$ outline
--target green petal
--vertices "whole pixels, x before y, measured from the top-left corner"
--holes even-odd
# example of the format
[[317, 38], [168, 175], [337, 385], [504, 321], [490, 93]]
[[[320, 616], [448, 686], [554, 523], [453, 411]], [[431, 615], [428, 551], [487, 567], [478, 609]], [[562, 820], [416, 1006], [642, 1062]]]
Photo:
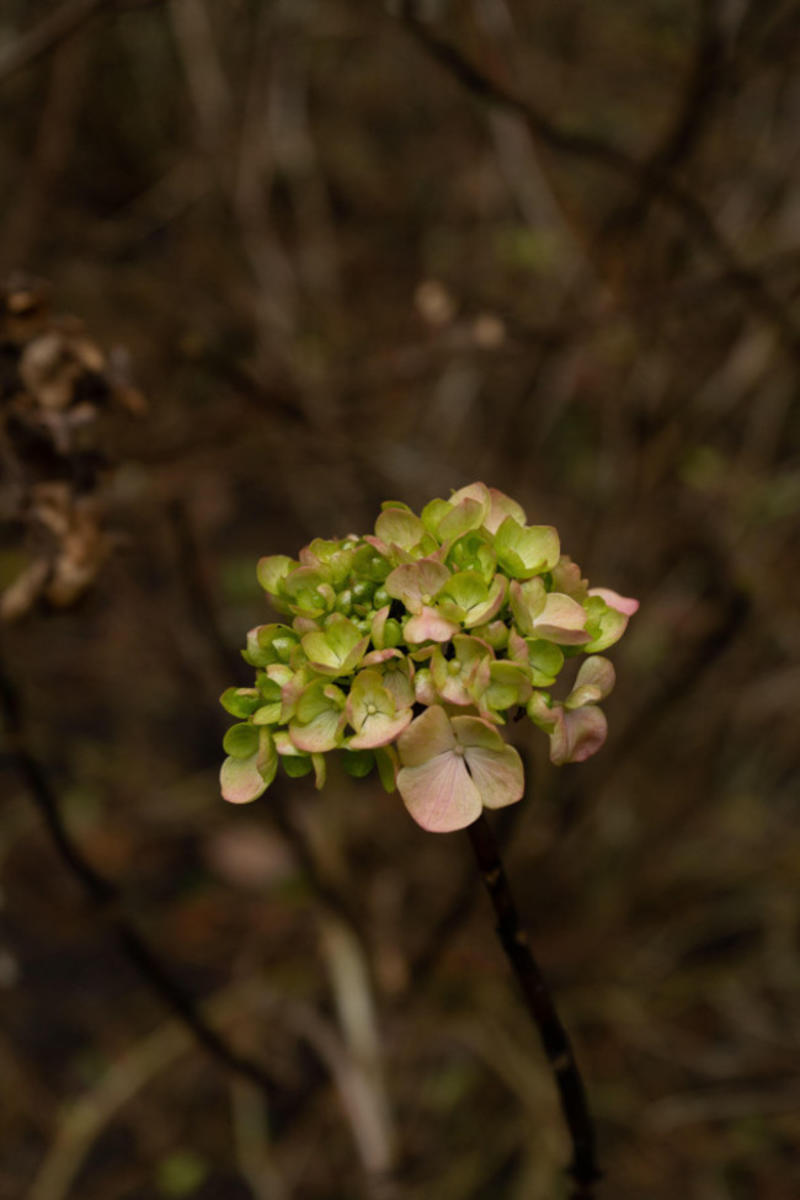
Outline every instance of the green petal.
[[381, 783], [385, 791], [390, 794], [396, 790], [396, 777], [399, 765], [396, 751], [392, 745], [375, 749], [374, 753]]
[[420, 542], [426, 531], [423, 522], [414, 513], [395, 507], [384, 509], [375, 523], [375, 533], [378, 538], [387, 543], [396, 545], [409, 550]]
[[523, 582], [516, 580], [512, 581], [509, 588], [509, 598], [512, 616], [517, 630], [524, 635], [531, 635], [534, 631], [534, 621], [544, 608], [546, 599], [546, 590], [543, 580], [538, 576]]
[[324, 632], [312, 632], [304, 635], [301, 641], [302, 647], [314, 669], [323, 674], [333, 676], [348, 674], [354, 670], [363, 656], [369, 643], [369, 636], [364, 636], [355, 624], [347, 618], [338, 614], [333, 614], [329, 619]]
[[235, 759], [247, 759], [256, 753], [259, 743], [259, 732], [251, 723], [240, 723], [232, 726], [226, 732], [223, 739], [223, 747], [226, 753]]
[[446, 597], [454, 603], [462, 612], [461, 619], [477, 606], [485, 604], [488, 594], [488, 589], [483, 579], [479, 573], [472, 571], [462, 571], [452, 576], [448, 581], [441, 594], [442, 600]]
[[595, 653], [609, 648], [621, 638], [628, 624], [628, 615], [610, 606], [600, 596], [589, 596], [585, 603], [587, 618], [586, 626], [590, 639], [584, 648], [587, 653]]
[[383, 686], [381, 676], [377, 670], [368, 669], [360, 672], [353, 680], [346, 706], [347, 717], [354, 730], [358, 733], [371, 713], [384, 715], [390, 718], [394, 716], [395, 707], [393, 698]]
[[488, 494], [487, 499], [483, 501], [471, 498], [465, 497], [451, 507], [450, 511], [440, 520], [436, 534], [440, 541], [451, 541], [473, 530], [480, 528], [488, 511]]
[[549, 687], [554, 683], [564, 664], [564, 653], [555, 643], [542, 640], [526, 638], [525, 642], [528, 661], [532, 670], [532, 682], [535, 687]]
[[296, 564], [292, 559], [284, 555], [272, 555], [260, 559], [257, 565], [257, 578], [261, 587], [272, 596], [279, 596], [281, 583]]
[[268, 730], [262, 729], [258, 734], [258, 750], [247, 759], [229, 757], [223, 763], [220, 774], [220, 784], [223, 797], [233, 803], [245, 803], [255, 799], [273, 782], [276, 773], [278, 760], [274, 743]]
[[350, 739], [349, 745], [354, 750], [374, 749], [395, 742], [412, 720], [412, 710], [409, 708], [392, 716], [376, 713], [367, 717], [357, 734]]
[[472, 609], [464, 623], [466, 628], [472, 628], [478, 625], [491, 620], [501, 609], [505, 601], [507, 589], [507, 581], [504, 576], [498, 574], [494, 578], [486, 600]]
[[220, 698], [220, 703], [227, 712], [236, 717], [245, 718], [251, 715], [260, 705], [262, 701], [258, 689], [254, 688], [246, 688], [228, 687]]
[[430, 534], [436, 536], [439, 525], [444, 518], [449, 514], [451, 505], [448, 502], [440, 498], [436, 498], [429, 502], [423, 509], [421, 515], [422, 522]]
[[499, 562], [513, 578], [526, 579], [549, 570], [557, 563], [560, 553], [560, 545], [557, 532], [553, 526], [522, 526], [509, 515], [500, 525], [495, 536], [494, 543]]

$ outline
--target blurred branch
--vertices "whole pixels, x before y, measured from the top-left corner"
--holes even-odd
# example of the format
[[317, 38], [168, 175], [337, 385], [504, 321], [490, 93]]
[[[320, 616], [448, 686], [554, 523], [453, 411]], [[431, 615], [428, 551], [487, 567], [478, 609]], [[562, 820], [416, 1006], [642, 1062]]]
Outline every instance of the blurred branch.
[[[454, 937], [464, 924], [474, 905], [476, 898], [473, 868], [468, 868], [456, 888], [450, 901], [434, 921], [423, 943], [410, 957], [409, 968], [409, 988], [416, 993], [426, 982], [448, 949]], [[496, 841], [501, 852], [505, 850], [521, 817], [522, 805], [510, 807], [499, 813], [495, 828]], [[525, 762], [526, 778], [530, 778], [529, 764]]]
[[[95, 1141], [117, 1114], [157, 1075], [168, 1069], [192, 1047], [192, 1034], [181, 1019], [166, 1022], [120, 1055], [94, 1085], [65, 1108], [28, 1195], [28, 1200], [64, 1200]], [[281, 1020], [295, 1036], [301, 1038], [330, 1070], [341, 1093], [346, 1111], [361, 1122], [353, 1134], [357, 1142], [364, 1136], [361, 1124], [366, 1109], [349, 1073], [348, 1057], [328, 1022], [302, 1001], [294, 999], [288, 1005], [258, 977], [232, 984], [203, 1005], [211, 1019], [224, 1025], [241, 1015], [244, 1010], [253, 1009], [261, 1015], [265, 1005], [269, 1005], [271, 1021]], [[289, 1193], [273, 1164], [264, 1160], [264, 1133], [253, 1130], [254, 1119], [262, 1131], [271, 1110], [264, 1102], [264, 1089], [257, 1088], [255, 1097], [240, 1073], [234, 1080], [234, 1133], [243, 1174], [259, 1200], [285, 1200]]]
[[66, 2], [45, 17], [32, 29], [22, 34], [0, 49], [0, 82], [4, 82], [51, 52], [78, 32], [97, 15], [114, 11], [123, 11], [127, 8], [141, 9], [161, 4], [165, 0], [66, 0]]
[[255, 1200], [288, 1200], [290, 1192], [272, 1161], [270, 1141], [268, 1132], [269, 1114], [260, 1091], [242, 1080], [234, 1077], [231, 1081], [231, 1121], [234, 1144], [240, 1172], [253, 1194]]
[[721, 24], [719, 0], [699, 0], [699, 25], [694, 52], [684, 88], [671, 121], [657, 146], [643, 166], [644, 175], [637, 195], [617, 208], [604, 223], [603, 237], [623, 231], [628, 235], [642, 224], [657, 193], [659, 173], [666, 171], [674, 172], [691, 154], [707, 128], [722, 81], [726, 44]]
[[[319, 1023], [308, 1018], [319, 1048], [337, 1083], [351, 1124], [371, 1200], [392, 1200], [397, 1162], [396, 1138], [383, 1068], [383, 1054], [378, 1028], [371, 975], [361, 922], [336, 874], [331, 836], [315, 839], [312, 829], [301, 830], [292, 819], [288, 806], [279, 794], [273, 808], [274, 820], [306, 875], [319, 922], [322, 951], [327, 968], [341, 1035], [321, 1033]], [[174, 529], [181, 578], [186, 586], [187, 614], [202, 641], [208, 644], [223, 671], [231, 655], [217, 619], [188, 515], [182, 502], [176, 498], [169, 506], [169, 517]], [[268, 1180], [266, 1195], [277, 1194]]]
[[72, 150], [75, 134], [75, 123], [83, 93], [88, 43], [86, 39], [66, 40], [55, 47], [50, 68], [50, 77], [29, 159], [13, 204], [4, 223], [0, 240], [0, 262], [24, 264], [30, 259], [32, 249], [45, 226], [54, 185], [62, 172]]
[[447, 71], [462, 87], [484, 103], [522, 117], [533, 136], [554, 152], [591, 163], [652, 192], [653, 196], [675, 213], [710, 257], [724, 269], [729, 284], [752, 310], [774, 326], [784, 346], [795, 361], [800, 361], [800, 333], [789, 311], [775, 298], [758, 273], [741, 260], [700, 200], [659, 161], [640, 162], [620, 147], [592, 134], [564, 129], [555, 123], [539, 108], [481, 71], [455, 46], [439, 37], [418, 15], [415, 0], [403, 0], [400, 9], [402, 23], [424, 52]]
[[327, 965], [339, 1023], [350, 1060], [349, 1071], [366, 1101], [353, 1111], [360, 1114], [358, 1142], [371, 1196], [389, 1199], [397, 1163], [396, 1138], [383, 1068], [383, 1055], [377, 1023], [371, 979], [363, 947], [348, 925], [323, 914], [320, 923], [322, 949]]
[[106, 921], [122, 954], [161, 1002], [167, 1006], [198, 1042], [220, 1065], [258, 1085], [270, 1103], [276, 1099], [277, 1085], [263, 1067], [255, 1061], [239, 1054], [201, 1016], [194, 998], [184, 990], [163, 962], [121, 910], [118, 890], [88, 860], [69, 831], [61, 813], [58, 800], [43, 767], [30, 750], [25, 733], [20, 700], [15, 686], [4, 666], [0, 671], [0, 700], [10, 761], [25, 785], [50, 837], [53, 846], [63, 863], [79, 884], [98, 917]]
[[497, 934], [522, 991], [528, 1011], [539, 1032], [543, 1048], [554, 1075], [565, 1119], [572, 1140], [573, 1160], [569, 1169], [577, 1188], [572, 1200], [593, 1200], [595, 1181], [600, 1178], [595, 1156], [595, 1136], [582, 1079], [566, 1032], [560, 1020], [542, 974], [531, 952], [527, 934], [522, 926], [493, 831], [484, 814], [466, 829], [480, 872], [497, 917]]
[[57, 8], [32, 29], [0, 49], [0, 81], [4, 81], [52, 51], [59, 45], [77, 32], [97, 14], [102, 10], [110, 11], [116, 7], [115, 0], [69, 0]]
[[293, 266], [268, 221], [264, 173], [265, 148], [263, 115], [256, 130], [257, 144], [253, 139], [253, 122], [248, 123], [247, 157], [241, 161], [238, 180], [231, 150], [234, 139], [235, 99], [219, 53], [209, 12], [203, 0], [168, 0], [168, 9], [177, 50], [182, 64], [190, 99], [196, 115], [198, 138], [212, 165], [217, 183], [238, 226], [242, 247], [258, 290], [258, 307], [263, 330], [275, 352], [294, 328], [297, 290]]

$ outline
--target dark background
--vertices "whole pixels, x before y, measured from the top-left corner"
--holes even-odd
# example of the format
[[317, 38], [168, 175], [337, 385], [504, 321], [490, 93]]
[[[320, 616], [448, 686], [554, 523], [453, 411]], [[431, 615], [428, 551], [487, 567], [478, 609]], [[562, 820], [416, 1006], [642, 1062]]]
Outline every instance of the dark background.
[[[58, 309], [81, 317], [104, 348], [127, 349], [150, 409], [139, 418], [120, 413], [104, 488], [107, 527], [120, 535], [93, 589], [72, 609], [36, 609], [1, 638], [7, 681], [24, 705], [25, 761], [34, 760], [84, 857], [121, 891], [120, 910], [89, 901], [42, 823], [34, 779], [6, 754], [2, 790], [0, 1198], [346, 1200], [380, 1196], [549, 1200], [567, 1195], [561, 1169], [569, 1153], [550, 1076], [491, 929], [464, 835], [427, 835], [374, 781], [335, 780], [318, 795], [306, 780], [278, 782], [261, 800], [241, 810], [220, 801], [216, 779], [225, 724], [216, 696], [250, 670], [237, 659], [249, 627], [267, 616], [253, 570], [261, 553], [295, 553], [311, 537], [370, 531], [382, 498], [416, 506], [477, 478], [525, 504], [530, 521], [556, 525], [592, 583], [641, 598], [641, 611], [614, 652], [619, 685], [607, 705], [611, 736], [592, 762], [551, 768], [545, 737], [520, 729], [529, 793], [499, 829], [536, 950], [571, 1030], [597, 1119], [606, 1182], [599, 1195], [630, 1200], [790, 1200], [800, 1186], [800, 1009], [798, 1009], [800, 4], [778, 0], [426, 0], [418, 26], [401, 7], [355, 0], [170, 0], [162, 3], [4, 2], [0, 11], [0, 265], [47, 278]], [[120, 947], [118, 910], [235, 1047], [263, 1064], [274, 1086], [266, 1089], [224, 1070], [194, 1045]], [[19, 569], [20, 524], [3, 534], [2, 579]]]

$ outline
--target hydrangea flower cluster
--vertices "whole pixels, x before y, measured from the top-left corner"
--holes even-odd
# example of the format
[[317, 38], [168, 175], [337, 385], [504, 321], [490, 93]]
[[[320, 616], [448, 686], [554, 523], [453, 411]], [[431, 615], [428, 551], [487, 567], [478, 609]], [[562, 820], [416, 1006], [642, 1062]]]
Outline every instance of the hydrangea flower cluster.
[[[604, 744], [607, 726], [599, 703], [614, 687], [614, 666], [600, 654], [620, 638], [639, 603], [602, 588], [589, 588], [577, 565], [561, 553], [558, 533], [552, 526], [530, 525], [520, 504], [501, 492], [478, 482], [456, 491], [449, 500], [433, 499], [418, 516], [402, 502], [385, 502], [371, 536], [314, 541], [299, 552], [299, 562], [281, 554], [260, 559], [257, 579], [286, 623], [262, 624], [249, 632], [243, 657], [256, 671], [254, 687], [227, 688], [220, 702], [239, 721], [226, 732], [221, 783], [224, 798], [238, 804], [256, 799], [274, 781], [279, 762], [291, 778], [314, 772], [317, 788], [325, 782], [326, 754], [336, 753], [352, 776], [365, 776], [375, 767], [387, 792], [398, 789], [412, 817], [425, 829], [442, 832], [463, 828], [477, 819], [484, 807], [498, 808], [520, 800], [524, 789], [522, 761], [500, 732], [505, 723], [524, 713], [550, 737], [550, 759], [557, 764], [584, 761]], [[556, 700], [550, 691], [568, 659], [586, 654], [566, 698]]]

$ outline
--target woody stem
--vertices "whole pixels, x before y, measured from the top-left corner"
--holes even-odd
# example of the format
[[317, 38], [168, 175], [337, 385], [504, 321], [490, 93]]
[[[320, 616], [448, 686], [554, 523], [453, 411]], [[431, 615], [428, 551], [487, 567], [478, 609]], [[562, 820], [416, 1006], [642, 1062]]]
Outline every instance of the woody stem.
[[528, 1011], [538, 1030], [542, 1045], [554, 1075], [566, 1124], [572, 1141], [573, 1158], [569, 1169], [576, 1186], [572, 1200], [593, 1200], [594, 1182], [600, 1178], [595, 1152], [595, 1135], [584, 1086], [568, 1037], [559, 1017], [541, 971], [531, 952], [526, 931], [521, 925], [514, 898], [503, 866], [494, 832], [485, 815], [481, 815], [467, 830], [483, 881], [497, 916], [496, 931], [520, 987]]

